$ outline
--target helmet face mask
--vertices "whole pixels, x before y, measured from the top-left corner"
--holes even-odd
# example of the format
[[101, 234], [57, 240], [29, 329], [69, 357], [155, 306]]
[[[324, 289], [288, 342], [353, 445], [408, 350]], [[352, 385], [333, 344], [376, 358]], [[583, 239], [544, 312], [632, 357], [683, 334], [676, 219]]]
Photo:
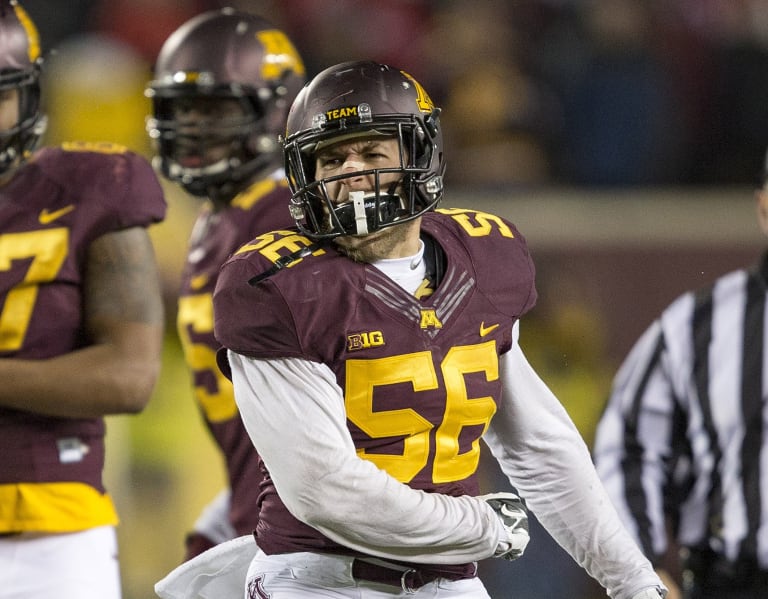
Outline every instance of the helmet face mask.
[[[436, 207], [442, 198], [444, 165], [439, 117], [440, 109], [434, 106], [423, 88], [407, 73], [376, 63], [364, 61], [338, 65], [322, 72], [299, 93], [289, 114], [284, 143], [286, 171], [293, 194], [291, 212], [301, 232], [315, 239], [328, 239], [344, 235], [365, 235], [387, 227], [407, 222]], [[349, 141], [378, 139], [382, 136], [397, 140], [399, 164], [390, 167], [345, 173], [323, 178], [315, 175], [315, 158], [325, 147]], [[345, 178], [367, 176], [372, 182], [372, 190], [340, 205], [335, 205], [331, 189]]]
[[304, 66], [298, 54], [286, 35], [264, 19], [230, 9], [222, 9], [204, 13], [190, 20], [169, 37], [161, 50], [155, 69], [155, 77], [145, 92], [152, 100], [153, 114], [147, 121], [147, 130], [156, 147], [155, 165], [166, 178], [178, 182], [192, 195], [211, 196], [229, 200], [250, 184], [253, 179], [267, 169], [280, 164], [281, 155], [278, 140], [291, 101], [304, 82]]
[[41, 111], [40, 88], [39, 82], [42, 63], [38, 33], [34, 25], [24, 10], [14, 0], [0, 0], [0, 94], [7, 101], [15, 99], [18, 103], [18, 118], [15, 124], [0, 131], [0, 176], [15, 168], [27, 158], [38, 144], [46, 128], [47, 119]]
[[[155, 102], [155, 116], [149, 122], [150, 130], [161, 158], [159, 167], [166, 178], [180, 182], [196, 195], [207, 195], [210, 188], [223, 186], [232, 178], [234, 173], [251, 159], [255, 153], [263, 154], [270, 151], [263, 142], [259, 150], [249, 151], [258, 131], [263, 131], [263, 111], [245, 96], [239, 98], [232, 95], [202, 95], [194, 91], [190, 93], [157, 98]], [[274, 140], [271, 152], [275, 151], [278, 143]], [[271, 139], [265, 132], [264, 137]]]

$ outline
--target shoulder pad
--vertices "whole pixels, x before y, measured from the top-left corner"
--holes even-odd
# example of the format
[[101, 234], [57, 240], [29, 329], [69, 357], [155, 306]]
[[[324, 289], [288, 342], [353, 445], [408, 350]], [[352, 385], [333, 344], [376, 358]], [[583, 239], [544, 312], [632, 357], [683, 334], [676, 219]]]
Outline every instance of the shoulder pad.
[[231, 258], [253, 257], [260, 262], [267, 262], [271, 264], [262, 273], [251, 278], [248, 284], [255, 285], [282, 269], [294, 266], [310, 255], [320, 256], [326, 252], [321, 245], [301, 235], [297, 231], [287, 230], [279, 230], [263, 234], [238, 249]]

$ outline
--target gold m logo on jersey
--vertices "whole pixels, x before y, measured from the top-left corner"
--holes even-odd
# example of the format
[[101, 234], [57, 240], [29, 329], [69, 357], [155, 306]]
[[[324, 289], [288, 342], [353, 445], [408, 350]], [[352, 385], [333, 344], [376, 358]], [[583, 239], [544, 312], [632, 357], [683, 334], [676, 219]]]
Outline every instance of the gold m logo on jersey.
[[421, 309], [420, 312], [420, 329], [427, 329], [431, 328], [436, 329], [441, 329], [443, 326], [434, 309]]
[[383, 334], [381, 331], [372, 331], [370, 332], [356, 333], [348, 335], [348, 351], [355, 351], [368, 348], [381, 346], [385, 345]]

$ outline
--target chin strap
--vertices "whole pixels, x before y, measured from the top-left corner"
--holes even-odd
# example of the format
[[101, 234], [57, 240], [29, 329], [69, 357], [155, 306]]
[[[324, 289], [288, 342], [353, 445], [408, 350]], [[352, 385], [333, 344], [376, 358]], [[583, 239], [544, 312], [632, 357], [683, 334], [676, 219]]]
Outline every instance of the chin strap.
[[365, 207], [365, 192], [361, 191], [354, 191], [349, 193], [350, 200], [352, 204], [354, 215], [355, 230], [357, 235], [365, 235], [369, 233], [368, 224], [368, 219]]

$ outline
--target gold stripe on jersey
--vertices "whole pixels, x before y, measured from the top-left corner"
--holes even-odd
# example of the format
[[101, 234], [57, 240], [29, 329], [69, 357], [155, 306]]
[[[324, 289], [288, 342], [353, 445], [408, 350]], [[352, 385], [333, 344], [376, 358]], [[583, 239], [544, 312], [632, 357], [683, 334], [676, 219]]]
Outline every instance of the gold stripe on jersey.
[[124, 154], [129, 151], [128, 147], [123, 145], [110, 142], [76, 141], [66, 141], [61, 144], [62, 149], [69, 152], [94, 152], [106, 154]]
[[287, 181], [282, 180], [278, 181], [274, 179], [265, 179], [254, 184], [236, 196], [232, 201], [231, 206], [245, 210], [249, 210], [260, 200], [271, 193], [279, 187], [287, 187]]
[[0, 485], [0, 533], [31, 532], [41, 532], [54, 533], [79, 531], [107, 525], [117, 525], [118, 517], [112, 499], [108, 494], [103, 494], [87, 484], [75, 482], [55, 482], [51, 483], [25, 483]]

